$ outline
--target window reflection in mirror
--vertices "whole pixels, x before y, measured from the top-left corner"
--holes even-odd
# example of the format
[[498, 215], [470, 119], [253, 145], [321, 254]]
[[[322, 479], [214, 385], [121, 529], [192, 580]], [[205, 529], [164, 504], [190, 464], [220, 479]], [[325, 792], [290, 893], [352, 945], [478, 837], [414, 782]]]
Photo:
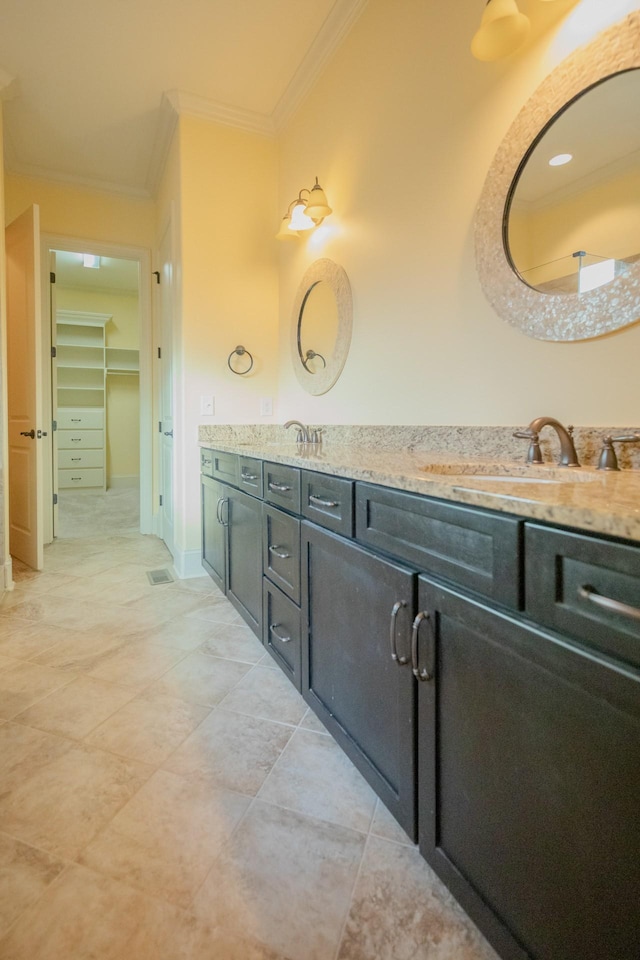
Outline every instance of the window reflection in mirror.
[[507, 255], [514, 269], [525, 283], [540, 292], [557, 294], [585, 292], [612, 281], [640, 258], [640, 70], [634, 69], [610, 77], [591, 87], [556, 114], [527, 152], [513, 182], [505, 207], [504, 236]]
[[322, 281], [318, 281], [310, 287], [305, 296], [300, 311], [298, 326], [298, 350], [301, 362], [309, 373], [316, 374], [326, 368], [327, 361], [331, 359], [335, 350], [339, 320], [337, 302], [330, 284]]

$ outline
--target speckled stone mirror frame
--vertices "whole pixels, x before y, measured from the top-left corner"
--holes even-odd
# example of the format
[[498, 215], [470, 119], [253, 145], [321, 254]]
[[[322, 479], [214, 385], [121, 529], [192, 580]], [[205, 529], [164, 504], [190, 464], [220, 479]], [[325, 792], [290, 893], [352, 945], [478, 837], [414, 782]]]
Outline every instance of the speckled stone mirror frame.
[[583, 294], [546, 294], [529, 287], [514, 271], [506, 254], [503, 238], [505, 207], [512, 184], [525, 154], [550, 121], [565, 105], [595, 84], [622, 71], [640, 67], [640, 12], [633, 12], [620, 22], [602, 33], [592, 42], [571, 55], [550, 74], [521, 110], [498, 149], [487, 176], [476, 213], [475, 224], [476, 263], [482, 287], [489, 301], [503, 319], [529, 336], [537, 339], [557, 341], [575, 341], [598, 337], [640, 320], [640, 262], [634, 263], [626, 272], [607, 285]]
[[[343, 268], [329, 259], [323, 258], [313, 262], [305, 272], [296, 294], [291, 317], [291, 334], [290, 341], [293, 366], [298, 380], [306, 391], [314, 395], [324, 394], [335, 384], [345, 364], [350, 346], [352, 330], [352, 296], [349, 280]], [[332, 355], [326, 357], [326, 367], [313, 374], [306, 370], [301, 361], [298, 346], [298, 328], [301, 312], [308, 292], [312, 286], [321, 281], [327, 283], [333, 292], [336, 302], [338, 314], [338, 327], [335, 345]]]

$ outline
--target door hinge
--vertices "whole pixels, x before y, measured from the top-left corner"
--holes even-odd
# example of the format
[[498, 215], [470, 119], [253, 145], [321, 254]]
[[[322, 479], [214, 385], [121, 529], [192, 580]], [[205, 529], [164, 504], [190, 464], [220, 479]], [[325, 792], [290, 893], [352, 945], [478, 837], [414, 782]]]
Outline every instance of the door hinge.
[[58, 421], [54, 420], [52, 422], [52, 432], [53, 432], [57, 431], [58, 427], [57, 422]]
[[152, 272], [156, 279], [156, 283], [159, 285], [161, 281], [160, 278], [160, 271], [157, 270]]
[[54, 346], [52, 346], [51, 349], [51, 356], [52, 358], [56, 358], [57, 356], [57, 348]]
[[161, 347], [158, 347], [157, 350], [157, 354], [158, 358], [161, 358]]
[[160, 420], [158, 423], [158, 432], [161, 433], [162, 431], [162, 423]]
[[59, 494], [55, 493], [53, 495], [53, 504], [56, 505], [58, 504], [58, 495]]
[[56, 276], [55, 272], [50, 272], [50, 282], [51, 284], [55, 284], [56, 282]]
[[159, 495], [159, 506], [162, 507], [163, 505], [163, 496], [161, 495]]

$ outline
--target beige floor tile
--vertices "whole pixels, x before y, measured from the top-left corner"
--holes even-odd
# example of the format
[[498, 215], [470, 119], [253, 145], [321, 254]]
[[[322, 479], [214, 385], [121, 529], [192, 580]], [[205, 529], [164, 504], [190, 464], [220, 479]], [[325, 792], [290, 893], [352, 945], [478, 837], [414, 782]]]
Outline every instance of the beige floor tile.
[[172, 590], [185, 591], [208, 597], [216, 596], [222, 598], [223, 595], [212, 579], [207, 575], [191, 578], [181, 580], [175, 580], [168, 588]]
[[190, 737], [180, 746], [164, 764], [164, 768], [184, 776], [213, 783], [249, 795], [256, 794], [293, 732], [291, 727], [229, 712], [216, 708]]
[[185, 616], [179, 616], [158, 627], [136, 634], [131, 635], [130, 640], [145, 639], [159, 643], [163, 643], [176, 649], [191, 651], [199, 647], [211, 637], [216, 625], [206, 621], [192, 619]]
[[[58, 856], [75, 859], [86, 845], [148, 778], [153, 768], [107, 754], [91, 747], [37, 732], [41, 741], [34, 743], [29, 754], [20, 763], [14, 759], [0, 798], [0, 820], [3, 830], [11, 836]], [[0, 740], [5, 731], [0, 728]], [[30, 738], [22, 737], [28, 744]]]
[[23, 915], [0, 944], [1, 960], [136, 960], [127, 954], [126, 945], [141, 924], [150, 905], [141, 894], [117, 882], [81, 866], [72, 865], [53, 881], [40, 900]]
[[110, 655], [119, 650], [126, 644], [126, 640], [117, 635], [106, 632], [99, 632], [90, 633], [79, 631], [63, 631], [65, 638], [58, 643], [33, 658], [35, 663], [56, 667], [62, 670], [83, 673], [99, 665]]
[[301, 813], [367, 833], [375, 811], [376, 795], [333, 739], [311, 731], [297, 729], [260, 790], [260, 799], [296, 810]]
[[375, 836], [395, 842], [405, 844], [414, 847], [414, 843], [379, 798], [376, 804], [376, 809], [370, 831]]
[[15, 666], [20, 662], [18, 659], [11, 657], [4, 656], [3, 654], [0, 654], [0, 670]]
[[128, 562], [118, 562], [115, 566], [103, 572], [98, 576], [97, 581], [102, 586], [119, 584], [143, 579], [148, 584], [147, 571], [152, 568], [147, 564]]
[[150, 614], [156, 617], [158, 623], [164, 622], [179, 616], [183, 616], [195, 611], [206, 602], [206, 599], [192, 593], [167, 590], [167, 585], [158, 585], [149, 589], [142, 598], [130, 601], [126, 606], [127, 612]]
[[153, 700], [141, 699], [131, 700], [115, 712], [87, 737], [87, 742], [101, 748], [128, 758], [141, 761], [154, 766], [160, 765], [197, 727], [209, 713], [209, 707], [198, 706], [172, 697], [159, 697]]
[[0, 672], [0, 716], [5, 719], [11, 719], [28, 707], [40, 700], [55, 690], [67, 684], [73, 679], [72, 675], [51, 667], [25, 662], [19, 662], [14, 666], [8, 667]]
[[319, 719], [315, 713], [311, 708], [308, 708], [304, 716], [299, 724], [300, 728], [309, 730], [327, 735], [330, 735], [323, 723]]
[[252, 716], [295, 725], [299, 723], [307, 709], [305, 701], [281, 671], [276, 671], [257, 665], [252, 668], [222, 702], [224, 708]]
[[74, 577], [65, 577], [66, 582], [59, 585], [49, 591], [50, 595], [54, 597], [70, 600], [83, 599], [96, 597], [102, 588], [100, 582], [94, 578]]
[[62, 573], [52, 572], [42, 572], [39, 576], [19, 582], [19, 588], [28, 595], [32, 595], [42, 593], [51, 593], [75, 583], [76, 578], [67, 575]]
[[107, 552], [101, 552], [86, 558], [79, 562], [71, 563], [67, 568], [65, 572], [70, 576], [81, 577], [93, 577], [103, 573], [117, 565], [117, 561], [115, 555], [111, 555]]
[[250, 799], [239, 794], [190, 781], [166, 771], [158, 771], [138, 793], [124, 807], [107, 827], [87, 848], [82, 855], [82, 863], [178, 905], [187, 907], [202, 884], [214, 860], [248, 808]]
[[264, 648], [256, 636], [246, 624], [231, 624], [218, 621], [191, 621], [195, 622], [206, 623], [209, 629], [209, 635], [202, 645], [201, 652], [215, 656], [250, 663], [257, 663], [264, 656]]
[[6, 615], [15, 607], [26, 602], [39, 592], [29, 589], [30, 585], [37, 581], [27, 581], [16, 585], [13, 590], [6, 591], [0, 594], [0, 613]]
[[339, 960], [435, 960], [498, 960], [494, 952], [436, 877], [416, 849], [370, 836], [361, 868], [339, 953]]
[[79, 676], [67, 685], [44, 698], [18, 715], [17, 721], [55, 734], [73, 739], [81, 740], [132, 698], [133, 692], [130, 688], [108, 683], [86, 676]]
[[26, 620], [10, 618], [0, 618], [0, 654], [23, 660], [30, 660], [59, 643], [68, 637], [68, 632], [58, 627]]
[[85, 670], [88, 674], [97, 678], [116, 683], [120, 683], [138, 689], [158, 678], [185, 656], [184, 651], [175, 650], [152, 642], [143, 641], [135, 643], [124, 644], [114, 651], [103, 656], [98, 663]]
[[176, 666], [169, 670], [150, 688], [149, 692], [154, 695], [166, 695], [193, 703], [211, 707], [219, 703], [245, 675], [252, 668], [248, 664], [207, 656], [197, 651], [185, 656]]
[[256, 801], [214, 865], [194, 902], [196, 912], [213, 924], [225, 927], [238, 934], [250, 935], [273, 949], [297, 960], [325, 960], [334, 957], [366, 839], [358, 833]]
[[187, 615], [194, 618], [216, 622], [245, 625], [244, 621], [240, 615], [226, 599], [214, 597], [215, 598], [209, 598], [196, 609]]
[[3, 722], [0, 732], [0, 780], [2, 784], [2, 792], [0, 802], [30, 777], [35, 771], [57, 760], [69, 751], [71, 747], [70, 741], [51, 736], [43, 732], [15, 723]]
[[101, 578], [92, 578], [89, 582], [93, 584], [96, 598], [103, 602], [108, 601], [120, 605], [132, 605], [136, 601], [147, 599], [157, 602], [165, 596], [166, 585], [154, 586], [150, 584], [145, 573], [139, 573], [135, 577], [124, 580], [102, 582]]
[[0, 833], [0, 940], [24, 911], [42, 895], [50, 883], [59, 875], [66, 865], [64, 862]]

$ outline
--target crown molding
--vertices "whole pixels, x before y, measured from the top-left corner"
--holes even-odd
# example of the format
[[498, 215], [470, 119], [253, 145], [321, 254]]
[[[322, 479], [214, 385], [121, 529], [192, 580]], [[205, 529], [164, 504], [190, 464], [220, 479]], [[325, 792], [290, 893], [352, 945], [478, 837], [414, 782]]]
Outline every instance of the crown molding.
[[165, 94], [166, 99], [170, 102], [177, 114], [181, 116], [189, 116], [214, 122], [270, 137], [275, 137], [275, 128], [271, 117], [252, 111], [222, 103], [182, 91], [174, 90]]
[[337, 0], [304, 58], [290, 81], [272, 113], [272, 119], [276, 132], [280, 132], [290, 120], [315, 83], [318, 77], [335, 51], [341, 44], [367, 5], [368, 0]]
[[101, 180], [97, 178], [83, 177], [73, 174], [69, 174], [53, 169], [49, 169], [33, 165], [16, 162], [13, 151], [5, 145], [5, 173], [9, 175], [22, 176], [32, 179], [41, 180], [65, 184], [73, 188], [84, 189], [122, 196], [130, 199], [145, 200], [151, 199], [150, 193], [144, 188], [131, 186], [115, 182]]
[[150, 196], [155, 196], [164, 171], [171, 143], [177, 124], [179, 114], [171, 99], [171, 94], [163, 93], [160, 105], [155, 137], [149, 162], [146, 179], [146, 188]]

